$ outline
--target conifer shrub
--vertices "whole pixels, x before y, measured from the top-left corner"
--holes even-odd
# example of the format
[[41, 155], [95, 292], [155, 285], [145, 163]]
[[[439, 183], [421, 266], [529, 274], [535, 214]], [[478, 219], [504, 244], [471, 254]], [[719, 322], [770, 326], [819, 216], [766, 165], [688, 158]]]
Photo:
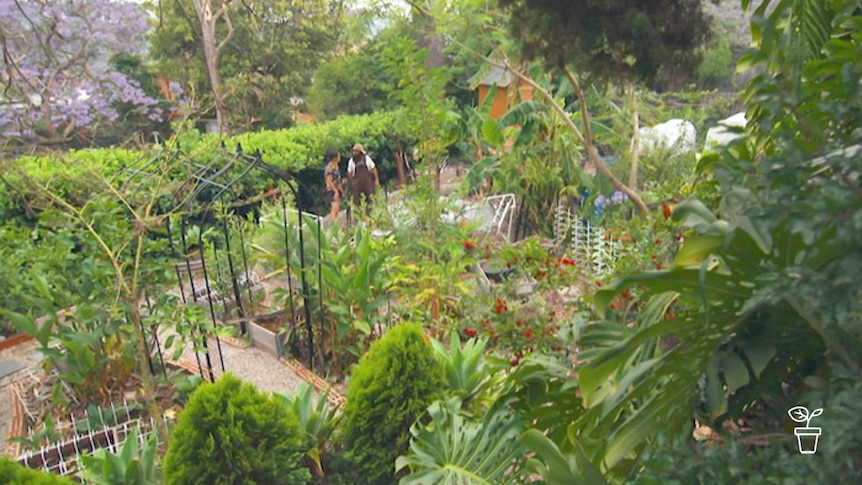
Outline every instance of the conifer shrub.
[[297, 418], [288, 407], [284, 406], [269, 395], [259, 392], [252, 384], [244, 383], [230, 374], [226, 374], [215, 383], [202, 384], [191, 396], [185, 408], [180, 414], [172, 434], [165, 460], [165, 476], [167, 485], [291, 485], [309, 483], [311, 476], [309, 470], [299, 465], [303, 455], [303, 438]]
[[347, 450], [347, 456], [357, 466], [362, 483], [379, 484], [396, 483], [395, 468], [395, 459], [408, 451], [410, 435], [409, 428], [426, 410], [433, 401], [442, 397], [446, 384], [443, 365], [436, 357], [430, 344], [425, 341], [421, 328], [418, 324], [402, 324], [391, 329], [379, 340], [374, 342], [355, 368], [349, 385], [343, 432], [343, 440]]
[[67, 478], [58, 476], [47, 472], [34, 470], [24, 467], [6, 456], [0, 458], [0, 484], [33, 485], [72, 485], [74, 482]]

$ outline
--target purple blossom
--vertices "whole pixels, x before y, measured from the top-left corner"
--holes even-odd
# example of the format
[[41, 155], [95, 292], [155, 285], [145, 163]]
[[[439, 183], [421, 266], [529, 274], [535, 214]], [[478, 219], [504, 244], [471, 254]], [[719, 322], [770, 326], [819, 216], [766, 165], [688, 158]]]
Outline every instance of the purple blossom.
[[628, 199], [628, 196], [624, 193], [620, 191], [616, 191], [611, 195], [610, 199], [611, 203], [618, 205], [623, 203], [624, 202]]
[[3, 108], [0, 118], [0, 133], [9, 136], [34, 136], [38, 133], [61, 137], [75, 128], [90, 128], [102, 120], [115, 121], [120, 117], [116, 107], [119, 103], [134, 106], [136, 113], [151, 118], [160, 115], [156, 100], [146, 95], [138, 82], [110, 68], [110, 58], [119, 55], [141, 55], [146, 52], [148, 28], [147, 15], [137, 3], [112, 0], [0, 0], [0, 29], [3, 33], [7, 52], [6, 68], [0, 75], [0, 81], [8, 87], [0, 98]]

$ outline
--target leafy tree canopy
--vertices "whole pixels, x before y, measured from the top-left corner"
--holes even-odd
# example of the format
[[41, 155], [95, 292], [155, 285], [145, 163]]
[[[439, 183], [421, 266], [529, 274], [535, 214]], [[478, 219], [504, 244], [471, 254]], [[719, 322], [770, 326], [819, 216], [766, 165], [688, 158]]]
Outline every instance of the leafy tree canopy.
[[[232, 37], [221, 52], [219, 71], [225, 85], [225, 102], [233, 126], [240, 128], [281, 128], [289, 123], [287, 107], [291, 99], [303, 96], [319, 63], [331, 55], [344, 25], [343, 2], [331, 0], [312, 0], [300, 2], [250, 0], [233, 4], [228, 13], [233, 31]], [[163, 0], [161, 14], [152, 38], [152, 54], [162, 74], [191, 88], [199, 99], [206, 99], [210, 91], [202, 45], [199, 21], [191, 0]], [[216, 28], [216, 41], [226, 38], [227, 27], [223, 21]]]
[[698, 63], [697, 47], [703, 44], [709, 36], [709, 24], [700, 0], [499, 0], [499, 4], [511, 12], [510, 30], [519, 43], [525, 60], [542, 60], [550, 67], [559, 67], [574, 63], [580, 71], [604, 79], [623, 79], [650, 83], [662, 72], [694, 69]]

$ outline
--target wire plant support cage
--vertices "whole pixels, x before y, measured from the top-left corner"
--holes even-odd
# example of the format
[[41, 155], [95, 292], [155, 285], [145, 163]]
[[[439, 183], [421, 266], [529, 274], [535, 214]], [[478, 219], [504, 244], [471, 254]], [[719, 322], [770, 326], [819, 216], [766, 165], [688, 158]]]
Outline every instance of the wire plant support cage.
[[[178, 220], [167, 217], [166, 232], [175, 261], [173, 268], [179, 285], [174, 293], [184, 305], [197, 305], [204, 308], [212, 328], [216, 329], [227, 320], [239, 323], [242, 335], [248, 334], [247, 322], [255, 315], [255, 292], [261, 289], [261, 279], [250, 265], [249, 251], [242, 230], [231, 231], [232, 227], [248, 223], [250, 214], [258, 224], [260, 207], [263, 199], [269, 199], [280, 211], [285, 244], [284, 263], [287, 273], [288, 303], [291, 325], [304, 321], [308, 353], [308, 366], [313, 371], [316, 361], [314, 339], [313, 313], [323, 321], [323, 297], [313, 300], [307, 275], [312, 255], [307, 255], [305, 219], [299, 203], [301, 182], [291, 174], [262, 160], [261, 152], [246, 153], [240, 144], [231, 152], [223, 142], [208, 162], [202, 163], [182, 153], [180, 148], [165, 148], [153, 158], [141, 161], [118, 174], [122, 178], [121, 188], [133, 196], [146, 187], [161, 184], [167, 172], [184, 174], [183, 181], [171, 189], [171, 197], [160, 197], [157, 209], [160, 215], [178, 214]], [[200, 327], [193, 337], [201, 344], [195, 347], [195, 356], [202, 378], [214, 381], [216, 368], [222, 372], [226, 370], [221, 340], [216, 331], [209, 336]], [[269, 179], [271, 186], [288, 189], [262, 192], [248, 181], [255, 176]], [[157, 329], [153, 329], [148, 336], [151, 348], [163, 363]], [[299, 247], [292, 251], [290, 230], [298, 237]], [[319, 218], [315, 218], [317, 226], [318, 259], [321, 225]], [[287, 213], [296, 213], [298, 217], [294, 228]], [[298, 268], [291, 257], [291, 252], [298, 252]], [[301, 300], [301, 306], [294, 301], [294, 294]], [[224, 315], [217, 314], [217, 308], [224, 308]]]

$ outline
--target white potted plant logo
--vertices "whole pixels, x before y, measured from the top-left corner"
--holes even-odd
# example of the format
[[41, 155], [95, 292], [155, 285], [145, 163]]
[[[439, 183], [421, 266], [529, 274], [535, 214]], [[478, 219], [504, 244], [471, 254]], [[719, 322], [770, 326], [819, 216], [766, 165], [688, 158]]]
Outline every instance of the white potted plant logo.
[[823, 410], [819, 408], [810, 413], [806, 407], [802, 406], [796, 406], [787, 411], [789, 415], [795, 422], [801, 423], [805, 421], [805, 427], [798, 427], [794, 429], [794, 433], [797, 437], [800, 454], [812, 454], [816, 453], [818, 443], [821, 432], [821, 428], [817, 427], [810, 427], [810, 422], [813, 418], [822, 414]]

